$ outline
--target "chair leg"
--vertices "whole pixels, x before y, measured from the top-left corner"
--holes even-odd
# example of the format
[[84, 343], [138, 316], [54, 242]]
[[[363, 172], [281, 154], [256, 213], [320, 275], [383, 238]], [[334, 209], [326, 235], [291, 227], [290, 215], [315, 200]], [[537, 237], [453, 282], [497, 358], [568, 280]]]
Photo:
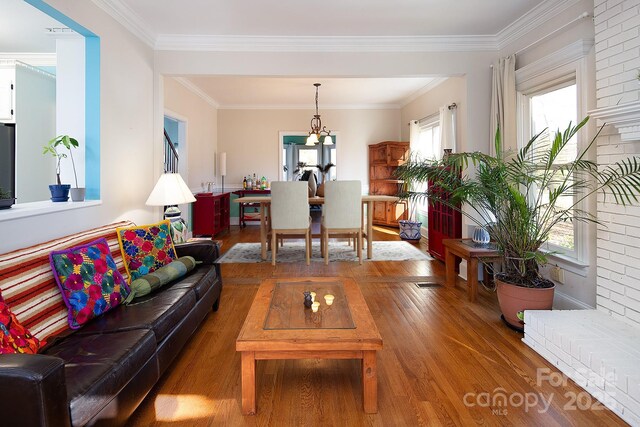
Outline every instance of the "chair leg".
[[323, 236], [324, 228], [325, 227], [321, 226], [320, 241], [320, 251], [321, 257], [324, 257], [324, 240]]
[[358, 250], [359, 264], [362, 265], [363, 258], [362, 257], [362, 232], [360, 229], [357, 234], [358, 244]]
[[305, 242], [306, 262], [306, 266], [310, 265], [311, 242], [311, 238], [310, 233], [308, 230], [305, 235]]
[[329, 241], [328, 243], [329, 236], [328, 229], [325, 228], [324, 232], [325, 246], [325, 252], [324, 257], [325, 265], [328, 265], [329, 261]]
[[272, 236], [271, 240], [272, 244], [272, 266], [276, 266], [277, 243], [277, 235], [275, 230], [272, 231]]

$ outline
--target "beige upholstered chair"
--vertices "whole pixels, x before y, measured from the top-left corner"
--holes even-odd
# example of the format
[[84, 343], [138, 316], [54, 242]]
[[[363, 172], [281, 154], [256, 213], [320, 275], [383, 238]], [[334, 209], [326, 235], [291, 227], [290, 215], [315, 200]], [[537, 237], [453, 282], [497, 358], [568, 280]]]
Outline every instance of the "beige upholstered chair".
[[328, 264], [329, 256], [329, 235], [334, 234], [347, 235], [348, 238], [354, 236], [356, 240], [355, 244], [359, 259], [359, 263], [362, 264], [362, 220], [361, 181], [330, 181], [325, 184], [324, 193], [324, 200], [323, 215], [321, 229], [321, 250], [325, 260], [325, 264]]
[[273, 182], [271, 186], [271, 205], [270, 209], [271, 223], [271, 239], [272, 265], [276, 264], [277, 240], [277, 235], [288, 235], [295, 234], [304, 235], [305, 240], [306, 260], [306, 264], [310, 265], [311, 247], [311, 234], [308, 195], [308, 183], [305, 181], [282, 181], [280, 182]]

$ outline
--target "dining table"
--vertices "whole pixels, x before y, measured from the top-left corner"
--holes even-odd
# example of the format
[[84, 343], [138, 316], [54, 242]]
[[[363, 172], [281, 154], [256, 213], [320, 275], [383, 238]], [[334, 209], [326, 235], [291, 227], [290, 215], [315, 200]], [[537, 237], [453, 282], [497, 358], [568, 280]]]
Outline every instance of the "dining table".
[[[371, 259], [373, 255], [372, 248], [372, 234], [373, 206], [374, 202], [396, 202], [400, 200], [398, 197], [386, 195], [361, 195], [363, 208], [366, 208], [366, 225], [364, 217], [364, 211], [363, 209], [362, 221], [363, 235], [367, 242], [367, 259]], [[259, 204], [260, 208], [260, 226], [261, 256], [262, 260], [267, 260], [267, 246], [269, 219], [269, 211], [271, 200], [271, 196], [249, 196], [245, 197], [239, 197], [233, 201], [237, 203], [250, 203]], [[310, 205], [320, 205], [324, 204], [324, 197], [315, 196], [308, 199]]]

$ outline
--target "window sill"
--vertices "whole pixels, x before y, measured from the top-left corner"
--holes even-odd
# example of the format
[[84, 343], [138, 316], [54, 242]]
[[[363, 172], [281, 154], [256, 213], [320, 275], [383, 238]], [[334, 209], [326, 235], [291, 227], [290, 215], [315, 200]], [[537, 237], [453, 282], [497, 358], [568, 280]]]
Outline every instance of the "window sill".
[[590, 265], [575, 258], [560, 254], [550, 254], [549, 251], [543, 250], [539, 250], [547, 255], [548, 263], [556, 265], [572, 273], [585, 277], [587, 276], [587, 269]]
[[0, 222], [40, 215], [44, 215], [59, 212], [84, 208], [101, 205], [103, 201], [99, 200], [88, 200], [90, 201], [76, 202], [56, 202], [46, 201], [26, 203], [13, 205], [10, 209], [0, 210]]

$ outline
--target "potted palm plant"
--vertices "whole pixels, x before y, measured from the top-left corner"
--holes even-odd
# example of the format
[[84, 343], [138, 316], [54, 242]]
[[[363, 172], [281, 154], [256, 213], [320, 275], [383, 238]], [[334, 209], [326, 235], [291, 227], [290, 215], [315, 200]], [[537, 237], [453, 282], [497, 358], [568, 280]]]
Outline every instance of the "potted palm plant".
[[[597, 222], [595, 215], [580, 208], [582, 202], [592, 194], [600, 192], [613, 197], [616, 203], [624, 205], [637, 201], [640, 194], [640, 157], [628, 158], [599, 169], [596, 163], [587, 159], [586, 153], [594, 144], [599, 132], [584, 150], [580, 151], [575, 159], [567, 163], [557, 164], [558, 156], [570, 140], [588, 122], [588, 116], [576, 126], [571, 125], [563, 132], [558, 131], [552, 139], [537, 147], [536, 141], [544, 142], [547, 132], [536, 135], [518, 152], [504, 152], [499, 131], [495, 139], [495, 155], [473, 152], [455, 153], [433, 162], [411, 161], [397, 168], [399, 177], [409, 182], [433, 182], [435, 188], [441, 188], [452, 197], [444, 201], [437, 192], [408, 192], [407, 198], [426, 198], [431, 202], [439, 202], [459, 211], [473, 222], [486, 229], [502, 257], [502, 271], [496, 274], [496, 284], [499, 303], [506, 323], [517, 328], [522, 328], [522, 314], [525, 309], [551, 309], [555, 284], [540, 275], [540, 266], [547, 262], [547, 255], [539, 249], [548, 239], [555, 225], [572, 221]], [[562, 196], [573, 196], [573, 203], [568, 206], [560, 202]], [[475, 174], [461, 174], [470, 165], [475, 166]]]
[[[69, 196], [69, 192], [71, 189], [72, 201], [83, 201], [85, 196], [85, 188], [78, 188], [77, 174], [72, 152], [72, 148], [76, 148], [80, 145], [77, 140], [67, 135], [59, 135], [48, 142], [44, 147], [43, 154], [50, 154], [56, 158], [56, 184], [49, 186], [51, 193], [51, 201], [58, 202], [67, 201]], [[71, 158], [75, 181], [76, 185], [72, 190], [70, 184], [61, 184], [60, 173], [60, 164], [62, 159], [67, 157], [66, 153], [58, 151], [61, 146], [67, 149]]]
[[[405, 198], [408, 208], [408, 220], [398, 220], [399, 228], [399, 235], [401, 239], [412, 243], [416, 243], [420, 241], [421, 237], [421, 230], [422, 222], [417, 220], [416, 214], [417, 208], [417, 200], [409, 198]], [[402, 190], [399, 194], [416, 193], [410, 189], [412, 189], [412, 182], [406, 182], [402, 184]]]
[[1, 187], [0, 188], [0, 209], [7, 209], [11, 207], [15, 202], [15, 199], [10, 193], [6, 191]]

